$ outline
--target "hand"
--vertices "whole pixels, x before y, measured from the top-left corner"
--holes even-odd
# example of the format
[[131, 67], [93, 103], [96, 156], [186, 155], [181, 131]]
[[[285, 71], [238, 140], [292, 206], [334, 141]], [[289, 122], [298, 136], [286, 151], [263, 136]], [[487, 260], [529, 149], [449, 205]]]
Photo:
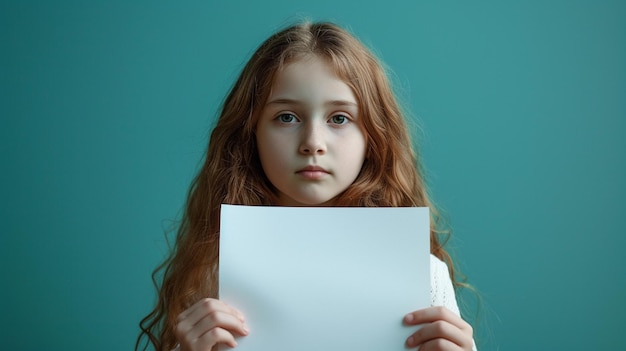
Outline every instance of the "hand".
[[439, 306], [422, 309], [407, 314], [404, 318], [404, 323], [408, 325], [417, 325], [421, 324], [422, 328], [410, 336], [406, 341], [406, 345], [411, 348], [419, 346], [419, 351], [441, 350], [452, 351], [464, 350], [471, 351], [473, 347], [473, 330], [471, 326], [455, 313], [444, 307]]
[[243, 336], [248, 335], [249, 331], [248, 327], [241, 312], [216, 299], [206, 298], [196, 303], [180, 314], [177, 319], [177, 324], [175, 330], [175, 334], [179, 343], [181, 351], [209, 351], [216, 345], [222, 343], [234, 348], [237, 346], [233, 333]]

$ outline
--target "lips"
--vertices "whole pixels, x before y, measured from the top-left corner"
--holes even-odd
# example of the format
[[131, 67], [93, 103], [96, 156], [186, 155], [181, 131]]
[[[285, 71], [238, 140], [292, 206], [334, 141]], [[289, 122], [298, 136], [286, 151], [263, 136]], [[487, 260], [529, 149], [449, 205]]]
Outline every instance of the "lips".
[[316, 180], [321, 178], [328, 174], [329, 174], [329, 172], [323, 168], [318, 166], [316, 166], [310, 165], [312, 166], [307, 166], [295, 172], [299, 175], [306, 179]]

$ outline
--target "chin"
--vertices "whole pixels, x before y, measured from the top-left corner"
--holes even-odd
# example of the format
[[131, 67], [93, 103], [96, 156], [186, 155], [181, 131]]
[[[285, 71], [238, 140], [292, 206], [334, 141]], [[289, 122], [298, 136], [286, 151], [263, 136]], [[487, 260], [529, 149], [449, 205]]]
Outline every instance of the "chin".
[[290, 197], [289, 198], [279, 199], [279, 206], [302, 207], [329, 207], [334, 205], [335, 196], [331, 198], [323, 197], [300, 197], [296, 198]]

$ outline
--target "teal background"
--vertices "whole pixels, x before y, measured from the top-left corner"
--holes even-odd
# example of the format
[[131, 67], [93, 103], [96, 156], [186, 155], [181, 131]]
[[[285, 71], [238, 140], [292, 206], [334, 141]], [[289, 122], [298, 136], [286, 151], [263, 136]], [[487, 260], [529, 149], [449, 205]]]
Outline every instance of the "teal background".
[[3, 350], [130, 350], [134, 345], [138, 321], [152, 307], [155, 297], [149, 275], [168, 249], [163, 234], [179, 218], [189, 183], [198, 167], [218, 106], [249, 55], [270, 33], [298, 19], [333, 20], [349, 28], [379, 55], [390, 68], [399, 95], [423, 130], [417, 134], [432, 193], [454, 227], [453, 247], [460, 265], [484, 300], [475, 324], [478, 344], [481, 350], [625, 350], [623, 317], [626, 313], [625, 205], [626, 189], [626, 3], [622, 1], [323, 1], [253, 2], [3, 1], [0, 6], [0, 142], [2, 152], [0, 266], [0, 338]]

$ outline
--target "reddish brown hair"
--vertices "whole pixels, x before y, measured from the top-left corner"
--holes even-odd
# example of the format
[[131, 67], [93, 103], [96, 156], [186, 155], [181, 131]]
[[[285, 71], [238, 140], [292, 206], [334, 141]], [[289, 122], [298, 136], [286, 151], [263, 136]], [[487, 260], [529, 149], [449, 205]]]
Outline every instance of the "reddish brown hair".
[[276, 193], [264, 174], [258, 157], [255, 133], [258, 116], [269, 94], [276, 72], [289, 63], [303, 57], [314, 55], [327, 61], [334, 71], [354, 92], [358, 101], [358, 108], [367, 140], [366, 160], [356, 181], [335, 200], [339, 206], [402, 207], [426, 206], [431, 208], [431, 253], [448, 263], [454, 281], [453, 266], [449, 256], [440, 243], [437, 227], [437, 212], [429, 200], [405, 120], [381, 64], [356, 38], [334, 24], [326, 23], [306, 23], [290, 27], [273, 35], [261, 45], [249, 60], [225, 101], [219, 118], [210, 138], [205, 162], [191, 186], [184, 214], [176, 238], [176, 244], [168, 259], [156, 269], [153, 278], [162, 275], [157, 305], [140, 323], [142, 331], [137, 342], [137, 349], [143, 337], [147, 336], [157, 350], [170, 350], [176, 343], [174, 332], [177, 315], [201, 298], [218, 296], [218, 277], [219, 217], [221, 204], [275, 205]]

